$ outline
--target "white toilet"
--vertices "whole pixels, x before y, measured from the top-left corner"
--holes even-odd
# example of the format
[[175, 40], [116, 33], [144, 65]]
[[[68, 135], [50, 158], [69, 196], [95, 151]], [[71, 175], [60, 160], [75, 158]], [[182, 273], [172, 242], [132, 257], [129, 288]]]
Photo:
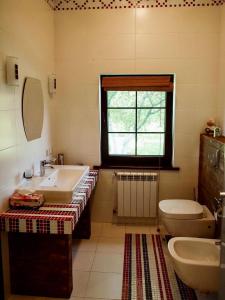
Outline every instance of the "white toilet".
[[183, 237], [176, 237], [169, 240], [168, 249], [172, 259], [174, 269], [180, 279], [188, 286], [201, 292], [217, 292], [219, 287], [220, 257], [220, 250], [219, 241], [214, 239], [193, 238]]
[[169, 199], [167, 200], [163, 200], [159, 202], [159, 211], [162, 222], [170, 235], [174, 236], [193, 237], [212, 238], [214, 237], [215, 227], [215, 218], [206, 206], [202, 205], [197, 202], [192, 200], [178, 199]]

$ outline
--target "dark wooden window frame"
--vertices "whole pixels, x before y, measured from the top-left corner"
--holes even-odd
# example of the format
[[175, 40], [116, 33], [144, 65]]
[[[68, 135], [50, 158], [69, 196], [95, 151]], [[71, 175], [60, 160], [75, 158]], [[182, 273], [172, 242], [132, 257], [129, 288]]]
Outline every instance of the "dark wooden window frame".
[[[166, 96], [166, 121], [165, 144], [165, 154], [162, 156], [128, 156], [109, 155], [108, 142], [108, 130], [107, 126], [108, 122], [107, 117], [107, 90], [103, 87], [102, 83], [105, 77], [116, 77], [117, 75], [105, 75], [101, 75], [100, 79], [101, 81], [101, 160], [102, 164], [101, 167], [106, 168], [110, 167], [115, 168], [121, 167], [148, 168], [157, 168], [172, 169], [173, 141], [173, 89], [167, 92], [165, 88]], [[147, 75], [118, 75], [119, 76], [131, 77], [146, 77]], [[159, 76], [170, 76], [172, 85], [174, 80], [174, 75], [148, 75], [156, 77]], [[153, 90], [144, 87], [140, 89], [136, 89], [137, 92], [139, 90], [144, 91], [148, 91]], [[111, 90], [117, 90], [117, 88], [115, 87]], [[153, 91], [158, 91], [154, 87]], [[165, 91], [161, 87], [160, 91]], [[135, 90], [133, 87], [129, 90]], [[118, 90], [122, 90], [120, 88]]]

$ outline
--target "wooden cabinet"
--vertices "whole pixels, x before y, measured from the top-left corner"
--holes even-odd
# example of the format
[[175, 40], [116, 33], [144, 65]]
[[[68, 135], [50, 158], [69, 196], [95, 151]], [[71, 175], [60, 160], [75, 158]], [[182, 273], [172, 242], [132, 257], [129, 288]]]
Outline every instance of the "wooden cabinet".
[[26, 233], [11, 233], [10, 231], [9, 236], [10, 271], [11, 285], [11, 290], [12, 294], [52, 297], [69, 298], [71, 294], [73, 286], [72, 273], [72, 235], [50, 235]]
[[198, 196], [199, 202], [208, 206], [212, 212], [216, 209], [216, 204], [215, 197], [219, 199], [220, 195], [219, 192], [224, 191], [224, 153], [225, 137], [221, 137], [215, 138], [203, 134], [200, 138], [200, 148], [199, 171]]
[[90, 205], [90, 199], [81, 215], [72, 235], [60, 234], [17, 233], [11, 232], [8, 233], [9, 241], [10, 275], [11, 283], [11, 291], [13, 294], [39, 296], [59, 298], [69, 298], [71, 294], [73, 287], [72, 258], [72, 238], [89, 239], [91, 234]]

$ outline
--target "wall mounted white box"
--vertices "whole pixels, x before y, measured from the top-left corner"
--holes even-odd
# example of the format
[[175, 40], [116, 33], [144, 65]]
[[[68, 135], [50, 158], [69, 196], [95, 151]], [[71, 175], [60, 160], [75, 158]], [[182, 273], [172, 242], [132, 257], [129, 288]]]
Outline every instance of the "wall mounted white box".
[[56, 93], [56, 76], [57, 75], [53, 74], [49, 76], [48, 80], [49, 94], [52, 95], [55, 93]]
[[6, 61], [6, 74], [7, 84], [13, 86], [19, 86], [19, 61], [17, 57], [7, 56]]

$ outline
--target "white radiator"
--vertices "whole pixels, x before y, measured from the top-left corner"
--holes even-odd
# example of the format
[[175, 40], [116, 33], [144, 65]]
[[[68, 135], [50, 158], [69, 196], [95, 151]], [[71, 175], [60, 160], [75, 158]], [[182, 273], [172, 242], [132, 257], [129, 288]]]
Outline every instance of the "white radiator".
[[158, 186], [158, 173], [148, 173], [126, 172], [116, 172], [117, 184], [117, 188], [118, 210], [118, 216], [122, 217], [156, 217], [157, 213]]

